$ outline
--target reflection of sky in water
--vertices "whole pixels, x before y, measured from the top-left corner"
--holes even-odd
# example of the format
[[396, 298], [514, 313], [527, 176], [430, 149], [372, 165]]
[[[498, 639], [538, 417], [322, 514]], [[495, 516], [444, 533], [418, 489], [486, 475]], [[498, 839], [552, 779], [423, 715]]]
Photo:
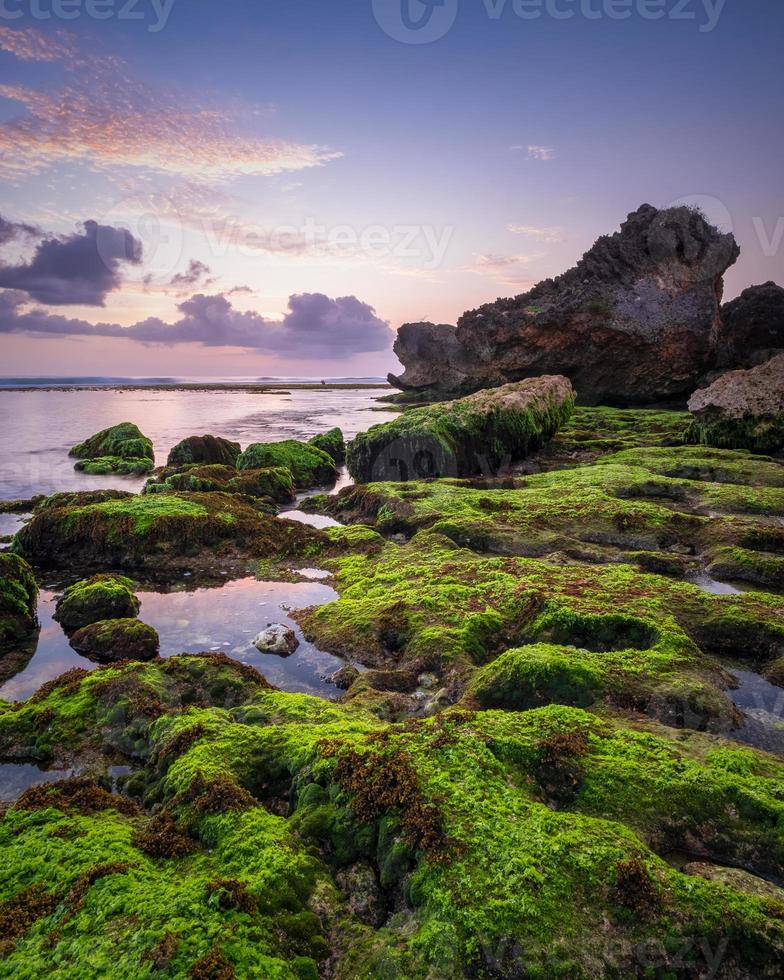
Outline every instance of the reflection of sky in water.
[[11, 513], [0, 513], [0, 536], [14, 535], [29, 517], [29, 514]]
[[45, 770], [32, 763], [0, 763], [0, 802], [12, 802], [26, 789], [32, 786], [59, 781], [75, 774], [74, 770]]
[[[163, 593], [138, 592], [142, 603], [140, 618], [158, 631], [161, 641], [160, 654], [165, 657], [180, 653], [221, 652], [257, 668], [272, 684], [285, 690], [313, 694], [332, 699], [343, 692], [322, 678], [342, 666], [343, 661], [319, 650], [305, 639], [282, 605], [294, 610], [327, 603], [338, 597], [337, 593], [326, 584], [313, 580], [295, 583], [279, 582], [259, 582], [253, 578], [227, 582], [221, 587]], [[36, 650], [26, 667], [0, 687], [0, 700], [21, 700], [28, 697], [47, 681], [76, 666], [92, 670], [96, 665], [73, 651], [59, 625], [53, 621], [55, 593], [42, 590], [39, 611], [41, 630]], [[274, 621], [289, 625], [296, 631], [301, 644], [296, 652], [288, 658], [259, 653], [251, 644], [257, 633]]]
[[52, 493], [59, 490], [113, 487], [135, 491], [144, 483], [144, 478], [103, 476], [92, 477], [77, 473], [67, 453], [72, 445], [101, 429], [125, 420], [135, 422], [155, 443], [157, 464], [164, 464], [170, 448], [187, 435], [210, 433], [239, 442], [243, 448], [252, 442], [305, 439], [339, 425], [348, 439], [397, 413], [375, 410], [381, 389], [339, 390], [323, 389], [272, 393], [236, 391], [30, 391], [20, 392], [0, 391], [0, 410], [4, 420], [0, 433], [0, 499], [26, 498], [38, 493]]

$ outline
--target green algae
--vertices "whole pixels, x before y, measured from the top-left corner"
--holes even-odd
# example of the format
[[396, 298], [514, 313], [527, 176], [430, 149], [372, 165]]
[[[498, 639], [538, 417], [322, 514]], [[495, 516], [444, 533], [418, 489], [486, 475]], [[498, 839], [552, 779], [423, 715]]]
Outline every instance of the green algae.
[[218, 464], [231, 467], [235, 467], [241, 451], [239, 443], [210, 435], [187, 437], [178, 443], [170, 450], [167, 460], [167, 467], [179, 467], [190, 466], [195, 464], [206, 465]]
[[271, 467], [239, 471], [234, 467], [221, 464], [194, 464], [175, 469], [165, 468], [148, 481], [145, 487], [145, 493], [157, 493], [170, 491], [205, 492], [217, 491], [242, 495], [276, 504], [290, 503], [296, 498], [292, 472], [286, 467]]
[[65, 632], [72, 632], [99, 620], [129, 618], [135, 618], [138, 614], [140, 603], [134, 592], [134, 583], [126, 577], [109, 575], [96, 575], [89, 579], [80, 581], [68, 587], [57, 603], [54, 619], [63, 626]]
[[[25, 738], [28, 714], [46, 712], [52, 726], [78, 725], [92, 745], [98, 736], [89, 708], [106, 677], [148, 684], [167, 699], [167, 707], [138, 731], [127, 752], [144, 769], [130, 782], [142, 806], [81, 810], [49, 793], [49, 808], [28, 810], [23, 800], [0, 821], [0, 850], [6, 871], [0, 887], [0, 904], [41, 883], [56, 897], [3, 950], [3, 968], [72, 972], [100, 969], [111, 976], [118, 962], [146, 977], [151, 950], [170, 953], [167, 969], [181, 976], [216, 949], [238, 976], [299, 976], [329, 953], [336, 978], [384, 975], [392, 966], [410, 977], [483, 975], [501, 957], [504, 975], [524, 966], [529, 976], [607, 977], [637, 974], [639, 946], [658, 941], [664, 962], [696, 934], [725, 950], [724, 968], [764, 973], [776, 967], [784, 949], [784, 906], [746, 888], [743, 879], [709, 880], [683, 874], [662, 859], [670, 849], [702, 847], [703, 859], [735, 864], [754, 875], [781, 875], [784, 865], [784, 805], [780, 791], [784, 762], [696, 732], [675, 738], [664, 726], [631, 727], [629, 721], [602, 719], [581, 709], [554, 705], [527, 711], [450, 711], [434, 719], [387, 726], [356, 707], [278, 692], [237, 676], [234, 707], [191, 706], [178, 702], [169, 665], [153, 663], [99, 671], [64, 690], [55, 688], [33, 705], [0, 711], [0, 730]], [[370, 862], [387, 915], [379, 927], [355, 916], [350, 896], [340, 889], [340, 870]], [[157, 820], [151, 806], [192, 842], [186, 854], [150, 858], [136, 843]], [[180, 686], [192, 670], [204, 695], [206, 674], [229, 670], [219, 659], [174, 657]]]
[[91, 660], [102, 662], [133, 660], [148, 660], [157, 656], [159, 647], [159, 638], [157, 632], [150, 626], [137, 620], [125, 618], [98, 620], [80, 628], [70, 638], [71, 645], [77, 652]]
[[272, 467], [284, 467], [290, 470], [297, 488], [304, 489], [334, 483], [337, 477], [336, 464], [332, 457], [326, 452], [314, 445], [293, 440], [286, 440], [274, 443], [257, 443], [249, 445], [239, 458], [236, 464], [240, 470], [253, 470]]
[[309, 444], [327, 453], [333, 460], [336, 465], [342, 465], [346, 459], [346, 445], [343, 433], [338, 426], [323, 433], [321, 433], [308, 440]]
[[[141, 473], [152, 469], [154, 454], [152, 442], [133, 423], [124, 422], [100, 431], [83, 442], [75, 445], [68, 454], [82, 461], [76, 467], [89, 473], [102, 474], [113, 472], [128, 473]], [[150, 461], [146, 468], [142, 468], [145, 460]]]
[[0, 653], [32, 633], [37, 628], [37, 611], [38, 587], [32, 570], [25, 560], [14, 554], [0, 553]]
[[534, 379], [530, 393], [521, 392], [515, 397], [519, 385], [508, 385], [491, 393], [493, 399], [503, 399], [505, 392], [509, 397], [509, 405], [493, 400], [487, 405], [483, 400], [487, 393], [423, 408], [411, 409], [393, 421], [374, 426], [367, 432], [359, 434], [349, 445], [347, 456], [349, 472], [360, 483], [395, 477], [406, 480], [424, 477], [460, 476], [483, 472], [496, 473], [501, 466], [524, 458], [547, 442], [568, 419], [574, 406], [574, 397], [566, 381], [562, 389], [535, 385], [540, 379]]
[[709, 412], [702, 417], [693, 419], [686, 433], [686, 442], [727, 449], [744, 449], [757, 453], [776, 453], [784, 449], [784, 422], [780, 416], [737, 418], [723, 417], [720, 413], [712, 417]]
[[261, 512], [239, 495], [222, 493], [171, 493], [122, 497], [81, 504], [78, 496], [53, 504], [46, 503], [36, 511], [32, 520], [16, 534], [12, 547], [15, 552], [43, 563], [70, 567], [74, 562], [88, 565], [130, 567], [165, 564], [177, 560], [209, 560], [211, 551], [230, 561], [233, 555], [254, 558], [276, 554], [310, 553], [321, 538], [313, 529], [277, 521]]

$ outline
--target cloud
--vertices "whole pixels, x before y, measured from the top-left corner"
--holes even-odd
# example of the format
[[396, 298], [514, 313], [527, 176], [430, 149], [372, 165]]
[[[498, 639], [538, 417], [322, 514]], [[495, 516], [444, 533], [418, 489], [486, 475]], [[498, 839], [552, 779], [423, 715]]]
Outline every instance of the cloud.
[[551, 161], [555, 156], [555, 148], [551, 146], [535, 145], [528, 145], [528, 158], [531, 159], [541, 161]]
[[215, 282], [215, 278], [211, 277], [211, 268], [201, 261], [196, 259], [191, 259], [188, 268], [185, 272], [174, 275], [171, 279], [169, 284], [176, 287], [201, 285], [207, 287]]
[[484, 254], [475, 254], [473, 263], [465, 267], [466, 271], [493, 279], [499, 283], [513, 288], [525, 285], [533, 285], [534, 281], [523, 274], [523, 267], [535, 260], [542, 257], [542, 253], [526, 255], [520, 254], [504, 256], [490, 253]]
[[291, 295], [287, 312], [281, 321], [269, 320], [252, 311], [243, 312], [235, 309], [224, 294], [197, 294], [179, 304], [180, 318], [169, 324], [157, 318], [150, 318], [128, 327], [110, 323], [90, 324], [83, 320], [49, 313], [41, 309], [24, 310], [28, 297], [21, 291], [9, 290], [0, 294], [0, 334], [19, 333], [54, 336], [81, 336], [123, 338], [145, 344], [165, 344], [195, 343], [210, 347], [233, 347], [291, 358], [329, 357], [334, 359], [360, 353], [381, 352], [391, 347], [393, 334], [389, 324], [378, 317], [372, 307], [353, 296], [333, 299], [318, 293]]
[[509, 232], [540, 240], [551, 244], [560, 243], [565, 240], [565, 235], [563, 229], [559, 227], [540, 227], [523, 225], [510, 223], [506, 226]]
[[132, 76], [119, 58], [81, 55], [70, 36], [61, 34], [50, 37], [30, 28], [20, 31], [2, 27], [0, 31], [0, 48], [25, 61], [60, 63], [69, 74], [58, 91], [45, 91], [22, 85], [0, 85], [0, 96], [23, 105], [25, 113], [0, 123], [0, 172], [8, 179], [41, 172], [50, 166], [71, 161], [83, 161], [98, 171], [120, 167], [141, 168], [159, 173], [222, 179], [242, 175], [265, 175], [297, 171], [326, 163], [342, 155], [325, 147], [259, 136], [251, 128], [256, 112], [253, 106], [207, 106], [185, 103], [176, 93], [150, 87]]
[[[139, 265], [141, 261], [141, 243], [128, 231], [86, 220], [83, 232], [64, 237], [48, 237], [39, 242], [30, 261], [14, 265], [0, 265], [0, 287], [27, 292], [34, 300], [50, 305], [104, 305], [105, 296], [121, 284], [123, 264]], [[16, 225], [16, 229], [29, 227]]]
[[43, 233], [40, 229], [33, 225], [27, 223], [10, 221], [4, 218], [0, 214], [0, 246], [22, 239], [37, 238], [42, 237]]

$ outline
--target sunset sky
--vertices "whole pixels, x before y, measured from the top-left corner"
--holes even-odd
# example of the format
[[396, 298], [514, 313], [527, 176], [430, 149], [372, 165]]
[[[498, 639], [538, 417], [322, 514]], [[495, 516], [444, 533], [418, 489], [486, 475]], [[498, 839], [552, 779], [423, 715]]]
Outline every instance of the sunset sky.
[[390, 348], [396, 327], [410, 319], [452, 323], [464, 311], [562, 272], [641, 203], [697, 202], [723, 229], [734, 231], [743, 253], [725, 281], [728, 298], [752, 283], [784, 279], [784, 206], [780, 114], [780, 55], [784, 10], [779, 0], [677, 0], [661, 0], [668, 14], [657, 21], [640, 13], [642, 0], [628, 0], [628, 19], [614, 17], [625, 0], [542, 0], [541, 17], [522, 19], [510, 0], [447, 0], [431, 13], [417, 0], [405, 0], [411, 15], [431, 14], [435, 40], [405, 29], [399, 0], [210, 0], [138, 1], [121, 16], [122, 0], [100, 21], [72, 0], [73, 19], [32, 17], [30, 4], [8, 1], [0, 25], [0, 374], [375, 375], [397, 367]]

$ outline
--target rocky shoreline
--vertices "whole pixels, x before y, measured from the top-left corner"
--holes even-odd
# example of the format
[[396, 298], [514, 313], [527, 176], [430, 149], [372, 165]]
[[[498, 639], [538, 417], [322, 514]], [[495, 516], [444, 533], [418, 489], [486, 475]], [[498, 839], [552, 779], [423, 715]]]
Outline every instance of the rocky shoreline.
[[[776, 363], [764, 361], [707, 388], [693, 412], [575, 404], [573, 381], [561, 375], [522, 379], [404, 413], [347, 443], [337, 428], [311, 438], [245, 446], [208, 433], [183, 439], [156, 470], [152, 442], [130, 422], [99, 433], [76, 448], [77, 463], [120, 473], [130, 462], [149, 473], [143, 491], [71, 491], [28, 502], [33, 514], [0, 557], [0, 678], [12, 677], [29, 662], [38, 641], [41, 586], [60, 580], [53, 618], [82, 661], [41, 681], [27, 700], [0, 702], [0, 780], [15, 788], [0, 806], [0, 973], [11, 976], [117, 975], [204, 978], [529, 978], [714, 977], [743, 980], [780, 976], [784, 944], [784, 470]], [[247, 654], [164, 650], [140, 585], [176, 588], [185, 578], [195, 586], [218, 582], [328, 582], [325, 596], [286, 610], [287, 621], [247, 621]], [[329, 697], [281, 689], [251, 665], [294, 661], [305, 647], [337, 658]], [[720, 318], [715, 279], [694, 287]], [[677, 382], [678, 391], [708, 365], [702, 353]], [[332, 489], [345, 459], [355, 481], [334, 493]], [[725, 262], [732, 243], [705, 231]], [[611, 240], [600, 255], [631, 255]], [[756, 370], [772, 377], [763, 399]]]

